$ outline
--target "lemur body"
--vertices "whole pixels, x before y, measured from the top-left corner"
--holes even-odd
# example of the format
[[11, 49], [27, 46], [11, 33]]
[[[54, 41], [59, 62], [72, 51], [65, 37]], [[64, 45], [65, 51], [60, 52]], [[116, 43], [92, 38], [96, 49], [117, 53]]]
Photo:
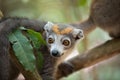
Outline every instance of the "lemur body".
[[[75, 44], [78, 40], [83, 38], [83, 34], [81, 29], [77, 29], [69, 25], [59, 24], [54, 24], [50, 22], [46, 23], [47, 22], [42, 22], [33, 20], [29, 20], [24, 18], [4, 18], [0, 20], [0, 80], [13, 80], [17, 77], [20, 72], [18, 68], [15, 66], [13, 62], [10, 58], [9, 52], [10, 46], [10, 42], [9, 42], [7, 37], [9, 33], [21, 26], [24, 26], [26, 28], [32, 29], [41, 33], [44, 33], [44, 31], [46, 35], [44, 35], [48, 45], [48, 48], [45, 46], [41, 47], [40, 50], [43, 54], [44, 60], [43, 68], [40, 70], [38, 70], [43, 79], [44, 80], [54, 80], [53, 75], [59, 63], [60, 64], [69, 53], [68, 51], [71, 51], [73, 48]], [[49, 52], [50, 49], [50, 54]], [[48, 49], [49, 48], [49, 51]], [[53, 56], [55, 57], [52, 57]]]
[[[89, 18], [85, 21], [81, 23], [76, 23], [70, 24], [73, 26], [79, 28], [83, 30], [85, 35], [87, 34], [96, 28], [96, 26], [97, 26], [108, 32], [111, 37], [116, 38], [120, 38], [120, 0], [93, 0], [90, 10], [90, 14]], [[76, 64], [76, 65], [80, 63], [78, 62], [80, 62], [78, 58], [74, 58], [73, 57], [72, 62], [77, 62], [75, 63], [71, 63], [69, 60], [67, 63], [63, 63], [59, 65], [57, 72], [58, 72], [56, 76], [57, 80], [58, 79], [61, 77], [66, 76], [71, 73], [75, 71], [74, 70], [77, 68], [72, 64]], [[63, 68], [67, 69], [66, 71], [62, 69]]]
[[109, 33], [111, 37], [120, 37], [120, 0], [93, 0], [90, 10], [90, 14], [89, 18], [81, 23], [76, 23], [78, 24], [74, 23], [76, 24], [70, 24], [73, 25], [74, 27], [81, 28], [84, 32], [86, 34], [87, 34], [96, 28], [96, 26], [97, 26], [101, 28]]
[[103, 29], [109, 33], [111, 37], [116, 37], [114, 38], [120, 37], [120, 0], [94, 0], [91, 7], [91, 11], [90, 16], [93, 20], [93, 23], [97, 26], [98, 26]]

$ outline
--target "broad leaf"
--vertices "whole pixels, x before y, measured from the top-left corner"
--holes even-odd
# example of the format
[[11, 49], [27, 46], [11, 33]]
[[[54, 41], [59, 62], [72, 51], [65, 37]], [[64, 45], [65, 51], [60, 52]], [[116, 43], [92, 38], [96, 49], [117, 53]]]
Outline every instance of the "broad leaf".
[[17, 30], [16, 30], [9, 35], [9, 40], [13, 45], [12, 46], [16, 56], [19, 60], [22, 65], [23, 65], [26, 70], [33, 71], [35, 70], [35, 57], [33, 53], [33, 49], [29, 41], [22, 33], [18, 28]]
[[20, 28], [20, 29], [25, 31], [28, 33], [26, 33], [28, 38], [30, 39], [30, 43], [31, 42], [33, 46], [36, 51], [35, 50], [37, 57], [36, 58], [36, 62], [38, 69], [42, 69], [43, 65], [43, 56], [41, 52], [39, 50], [42, 45], [46, 45], [46, 42], [45, 41], [40, 33], [30, 29], [27, 29], [23, 27]]
[[35, 49], [39, 49], [41, 46], [42, 45], [46, 45], [46, 43], [42, 36], [39, 32], [35, 32], [34, 30], [28, 29], [27, 30], [27, 35], [32, 42], [33, 46]]

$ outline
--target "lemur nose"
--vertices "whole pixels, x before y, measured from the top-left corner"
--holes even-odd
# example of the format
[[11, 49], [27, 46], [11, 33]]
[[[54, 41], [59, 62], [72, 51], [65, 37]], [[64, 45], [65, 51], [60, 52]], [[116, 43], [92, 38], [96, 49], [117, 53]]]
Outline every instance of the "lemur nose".
[[55, 50], [52, 51], [52, 56], [57, 57], [61, 56], [60, 55], [59, 51]]

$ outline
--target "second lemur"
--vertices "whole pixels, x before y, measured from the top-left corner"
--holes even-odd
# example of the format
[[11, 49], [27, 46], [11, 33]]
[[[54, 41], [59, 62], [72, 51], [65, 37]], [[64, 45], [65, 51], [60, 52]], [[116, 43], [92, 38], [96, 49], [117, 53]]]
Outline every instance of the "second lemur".
[[111, 37], [117, 38], [120, 37], [120, 0], [93, 0], [90, 10], [90, 14], [89, 18], [85, 21], [81, 23], [75, 24], [71, 24], [75, 27], [77, 27], [83, 29], [84, 33], [86, 34], [90, 32], [92, 31], [90, 30], [94, 30], [96, 27], [97, 26], [101, 28], [109, 33]]

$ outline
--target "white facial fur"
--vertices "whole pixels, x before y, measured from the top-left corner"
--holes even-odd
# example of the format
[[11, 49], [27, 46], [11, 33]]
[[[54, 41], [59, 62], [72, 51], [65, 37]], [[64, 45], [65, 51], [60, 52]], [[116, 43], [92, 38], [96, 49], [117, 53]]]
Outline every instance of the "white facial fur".
[[[71, 48], [74, 48], [71, 46], [74, 46], [76, 44], [77, 40], [82, 39], [83, 39], [83, 31], [81, 29], [77, 29], [73, 27], [71, 28], [73, 28], [72, 32], [68, 35], [67, 34], [63, 35], [61, 34], [57, 34], [52, 31], [52, 27], [56, 24], [51, 23], [53, 22], [48, 22], [44, 27], [45, 33], [46, 31], [46, 39], [48, 46], [50, 50], [51, 55], [55, 57], [59, 57], [65, 53], [65, 52]], [[63, 45], [63, 41], [65, 40], [69, 41], [69, 45], [65, 46], [67, 45]], [[50, 39], [51, 37], [54, 42], [50, 43], [49, 42], [49, 37]], [[60, 27], [64, 27], [62, 26], [60, 25]], [[68, 27], [67, 25], [65, 28]], [[71, 37], [72, 36], [74, 37]]]
[[[66, 47], [67, 49], [67, 46], [64, 46], [61, 41], [61, 38], [64, 36], [60, 35], [55, 35], [53, 34], [52, 36], [54, 40], [54, 43], [50, 44], [48, 42], [48, 44], [50, 47], [50, 52], [52, 56], [54, 56], [53, 51], [58, 51], [59, 55], [58, 53], [58, 57], [64, 54], [65, 52], [64, 48]], [[56, 57], [57, 57], [57, 56], [56, 55]]]
[[50, 31], [51, 30], [53, 25], [55, 25], [51, 22], [48, 22], [44, 27], [45, 32], [46, 31]]
[[80, 39], [83, 39], [84, 38], [83, 31], [81, 29], [77, 29], [75, 28], [72, 33], [74, 37], [76, 37]]

